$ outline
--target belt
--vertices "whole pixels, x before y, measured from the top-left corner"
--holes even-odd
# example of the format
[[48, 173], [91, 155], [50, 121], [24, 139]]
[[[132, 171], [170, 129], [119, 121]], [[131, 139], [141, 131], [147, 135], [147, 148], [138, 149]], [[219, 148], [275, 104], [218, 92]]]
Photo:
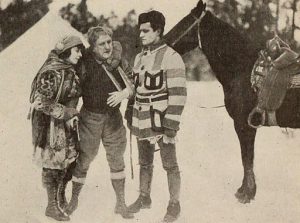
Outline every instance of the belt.
[[168, 95], [161, 95], [163, 96], [159, 96], [154, 98], [140, 98], [136, 97], [135, 99], [137, 102], [144, 103], [149, 103], [157, 101], [166, 100], [168, 99]]

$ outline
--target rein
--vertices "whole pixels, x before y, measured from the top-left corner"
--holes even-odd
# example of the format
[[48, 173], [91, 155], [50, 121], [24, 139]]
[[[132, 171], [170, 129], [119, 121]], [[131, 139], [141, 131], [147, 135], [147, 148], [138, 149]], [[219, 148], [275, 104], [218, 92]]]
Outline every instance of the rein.
[[[171, 45], [172, 47], [186, 35], [187, 35], [187, 33], [197, 25], [198, 31], [197, 29], [198, 45], [201, 49], [202, 48], [200, 36], [200, 23], [202, 19], [205, 15], [205, 11], [204, 10], [202, 14], [199, 18], [192, 14], [191, 14], [192, 16], [195, 20], [192, 25], [179, 36]], [[219, 106], [207, 107], [201, 106], [199, 107], [203, 109], [207, 109], [220, 108], [225, 107], [225, 105], [220, 105]]]
[[[206, 13], [204, 13], [198, 18], [192, 14], [191, 14], [195, 20], [193, 24], [186, 30], [176, 39], [174, 41], [171, 45], [173, 47], [178, 41], [182, 39], [183, 36], [187, 35], [187, 33], [197, 25], [198, 27], [198, 43], [200, 48], [201, 48], [201, 44], [199, 30], [200, 29], [199, 26], [201, 21], [205, 14]], [[206, 11], [202, 11], [204, 12]]]

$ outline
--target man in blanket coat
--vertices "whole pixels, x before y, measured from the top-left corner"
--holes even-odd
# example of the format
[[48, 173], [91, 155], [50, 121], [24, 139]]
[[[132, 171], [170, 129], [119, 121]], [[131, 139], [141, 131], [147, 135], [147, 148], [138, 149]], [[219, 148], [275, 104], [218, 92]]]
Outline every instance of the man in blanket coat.
[[164, 221], [169, 222], [175, 221], [178, 217], [180, 212], [179, 196], [180, 190], [180, 174], [176, 156], [175, 141], [176, 134], [179, 129], [180, 119], [186, 100], [186, 87], [185, 66], [182, 59], [178, 53], [164, 43], [162, 39], [165, 23], [165, 19], [162, 13], [155, 11], [150, 11], [139, 16], [138, 24], [140, 31], [140, 37], [143, 48], [141, 53], [136, 56], [133, 71], [133, 76], [135, 81], [136, 93], [134, 100], [131, 123], [129, 122], [132, 132], [137, 138], [139, 157], [140, 171], [140, 194], [138, 198], [129, 208], [131, 212], [136, 213], [142, 208], [150, 208], [151, 202], [150, 194], [153, 169], [153, 160], [156, 142], [159, 146], [163, 167], [167, 173], [170, 199]]

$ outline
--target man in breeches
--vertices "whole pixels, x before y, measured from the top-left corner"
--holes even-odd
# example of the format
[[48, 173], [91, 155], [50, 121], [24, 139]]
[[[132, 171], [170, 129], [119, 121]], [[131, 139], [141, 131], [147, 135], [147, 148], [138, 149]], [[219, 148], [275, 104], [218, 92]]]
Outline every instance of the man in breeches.
[[137, 137], [138, 144], [140, 171], [140, 194], [137, 200], [133, 204], [129, 206], [129, 210], [134, 213], [138, 212], [142, 208], [150, 208], [151, 202], [150, 194], [153, 169], [153, 160], [156, 142], [159, 146], [163, 167], [167, 173], [170, 199], [166, 214], [164, 218], [164, 222], [172, 222], [176, 220], [180, 213], [179, 195], [180, 191], [180, 174], [176, 156], [175, 141], [176, 134], [179, 129], [180, 120], [186, 99], [186, 87], [185, 66], [179, 54], [170, 47], [166, 45], [162, 39], [165, 23], [165, 19], [161, 12], [155, 11], [150, 11], [139, 16], [138, 24], [140, 32], [140, 37], [143, 47], [142, 52], [136, 56], [133, 71], [133, 77], [135, 81], [136, 93], [133, 105], [132, 120], [130, 120], [129, 110], [126, 112], [129, 123], [133, 135]]
[[128, 65], [125, 61], [121, 59], [121, 45], [117, 42], [112, 42], [112, 32], [110, 29], [98, 26], [90, 29], [88, 33], [88, 39], [90, 46], [83, 58], [83, 63], [80, 69], [83, 94], [83, 105], [80, 114], [79, 126], [80, 140], [80, 152], [72, 179], [73, 183], [72, 196], [70, 203], [65, 211], [70, 214], [77, 208], [78, 202], [78, 197], [85, 180], [90, 165], [98, 152], [101, 139], [106, 152], [107, 160], [110, 168], [112, 185], [116, 194], [117, 202], [115, 208], [115, 213], [121, 214], [123, 218], [133, 218], [133, 214], [129, 212], [125, 203], [125, 194], [124, 190], [125, 182], [124, 161], [123, 157], [126, 146], [126, 130], [123, 124], [123, 120], [119, 109], [121, 100], [130, 97], [133, 93], [133, 85], [129, 79]]

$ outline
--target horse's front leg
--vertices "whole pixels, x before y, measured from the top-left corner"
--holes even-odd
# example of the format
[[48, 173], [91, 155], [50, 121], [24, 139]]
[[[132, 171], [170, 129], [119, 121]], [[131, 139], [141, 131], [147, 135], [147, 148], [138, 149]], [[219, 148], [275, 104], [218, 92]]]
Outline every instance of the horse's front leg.
[[243, 181], [241, 186], [237, 191], [235, 195], [239, 202], [244, 203], [250, 203], [251, 200], [254, 199], [256, 192], [256, 188], [255, 177], [253, 169], [254, 155], [254, 145], [256, 133], [256, 129], [251, 128], [247, 124], [243, 123], [239, 123], [235, 120], [234, 124], [236, 132], [238, 136], [240, 142], [241, 150], [242, 161], [244, 169], [244, 176]]

